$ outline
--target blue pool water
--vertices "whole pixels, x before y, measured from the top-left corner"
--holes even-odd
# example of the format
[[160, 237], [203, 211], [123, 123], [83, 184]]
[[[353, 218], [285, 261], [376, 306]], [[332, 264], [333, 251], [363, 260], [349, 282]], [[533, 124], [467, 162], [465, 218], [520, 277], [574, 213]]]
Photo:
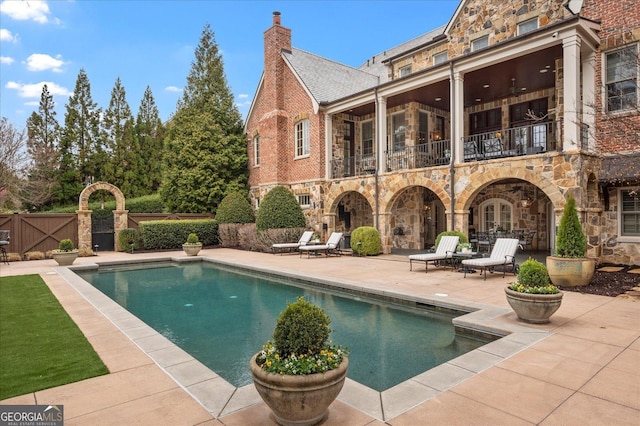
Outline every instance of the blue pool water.
[[80, 276], [235, 386], [243, 386], [252, 382], [248, 364], [250, 359], [272, 335], [277, 316], [286, 306], [287, 301], [291, 302], [301, 295], [324, 309], [331, 319], [332, 342], [349, 348], [351, 353], [348, 377], [378, 391], [383, 391], [429, 369], [485, 344], [487, 340], [456, 333], [451, 320], [458, 315], [433, 310], [415, 309], [348, 294], [340, 295], [334, 291], [313, 288], [309, 285], [239, 272], [203, 262], [197, 262], [184, 265], [166, 265], [159, 267], [136, 269], [129, 267], [109, 270], [77, 271]]

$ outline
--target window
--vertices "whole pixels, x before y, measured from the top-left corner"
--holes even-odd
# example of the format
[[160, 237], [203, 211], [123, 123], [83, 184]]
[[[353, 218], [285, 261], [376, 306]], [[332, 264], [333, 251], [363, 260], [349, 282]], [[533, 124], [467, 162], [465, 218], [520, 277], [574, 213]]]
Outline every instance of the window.
[[477, 39], [472, 42], [472, 51], [476, 51], [489, 46], [489, 38], [488, 36], [484, 36]]
[[374, 152], [373, 133], [373, 121], [367, 121], [362, 123], [361, 127], [362, 141], [362, 153], [365, 157], [369, 156], [373, 156]]
[[406, 113], [403, 112], [392, 115], [391, 125], [392, 135], [392, 145], [393, 151], [403, 151], [405, 146], [405, 114]]
[[495, 109], [487, 110], [475, 113], [469, 115], [470, 127], [470, 134], [474, 135], [476, 134], [494, 132], [501, 129], [501, 125], [502, 115], [501, 108], [497, 108]]
[[533, 31], [537, 29], [538, 27], [538, 17], [522, 22], [518, 24], [518, 35], [522, 35]]
[[302, 120], [295, 125], [295, 156], [300, 157], [309, 155], [310, 151], [309, 136], [309, 120]]
[[638, 54], [637, 45], [635, 45], [612, 52], [606, 54], [606, 81], [607, 111], [614, 111], [635, 109], [637, 105], [638, 79], [637, 75], [638, 61]]
[[636, 189], [636, 191], [629, 189], [624, 189], [620, 191], [621, 205], [621, 216], [620, 220], [621, 224], [621, 236], [627, 236], [636, 237], [640, 236], [640, 195]]
[[412, 64], [401, 67], [399, 70], [399, 75], [400, 77], [404, 77], [410, 75], [412, 71], [412, 66], [410, 65]]
[[308, 194], [300, 194], [296, 196], [301, 207], [309, 207], [310, 205], [310, 195]]
[[254, 159], [254, 166], [258, 166], [260, 163], [260, 155], [259, 157], [260, 152], [259, 135], [255, 135], [253, 139]]
[[417, 140], [418, 145], [422, 145], [428, 143], [428, 124], [429, 118], [428, 113], [423, 111], [419, 111], [418, 114], [418, 142]]
[[512, 224], [512, 205], [504, 200], [495, 198], [487, 201], [480, 206], [481, 216], [480, 215], [481, 225], [481, 230], [486, 231], [491, 231], [500, 226], [505, 230], [511, 230]]
[[434, 65], [437, 65], [446, 62], [448, 59], [448, 52], [446, 51], [434, 55], [433, 57]]

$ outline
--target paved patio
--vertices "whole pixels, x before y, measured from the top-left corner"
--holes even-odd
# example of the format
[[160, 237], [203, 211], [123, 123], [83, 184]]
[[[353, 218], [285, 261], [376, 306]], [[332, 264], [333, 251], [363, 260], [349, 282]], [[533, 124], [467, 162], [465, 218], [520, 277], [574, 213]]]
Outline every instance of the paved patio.
[[[342, 285], [398, 295], [415, 300], [436, 301], [440, 304], [472, 307], [478, 311], [459, 319], [481, 330], [508, 330], [509, 336], [447, 363], [380, 394], [349, 380], [338, 399], [331, 407], [325, 425], [505, 424], [578, 425], [640, 425], [640, 303], [636, 300], [605, 297], [566, 292], [562, 306], [549, 324], [532, 326], [518, 322], [505, 300], [503, 288], [514, 276], [489, 275], [486, 281], [476, 274], [465, 277], [456, 271], [431, 269], [427, 275], [420, 266], [411, 273], [405, 256], [388, 255], [369, 258], [343, 257], [301, 259], [294, 255], [281, 256], [224, 249], [208, 249], [200, 254], [219, 261], [300, 276], [319, 277]], [[110, 370], [112, 374], [0, 401], [4, 404], [64, 404], [66, 424], [275, 425], [275, 421], [252, 387], [235, 388], [95, 290], [78, 281], [66, 268], [59, 268], [52, 259], [0, 265], [0, 276], [39, 273], [87, 337]], [[101, 253], [96, 257], [78, 259], [74, 266], [122, 260], [128, 261], [162, 257], [185, 259], [182, 251], [138, 254]]]

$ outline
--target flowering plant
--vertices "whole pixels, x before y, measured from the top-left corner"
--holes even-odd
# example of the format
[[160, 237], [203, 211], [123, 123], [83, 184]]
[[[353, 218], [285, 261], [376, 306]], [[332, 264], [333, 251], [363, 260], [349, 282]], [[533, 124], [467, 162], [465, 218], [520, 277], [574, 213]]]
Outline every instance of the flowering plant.
[[281, 357], [273, 342], [269, 341], [263, 347], [257, 358], [257, 362], [265, 372], [283, 375], [304, 375], [325, 372], [337, 368], [342, 362], [344, 356], [348, 355], [348, 351], [340, 346], [329, 343], [326, 348], [317, 353], [297, 354], [293, 353], [286, 357]]
[[266, 372], [284, 375], [302, 375], [325, 372], [339, 367], [348, 351], [328, 340], [331, 329], [329, 328], [330, 320], [321, 308], [300, 297], [293, 303], [288, 303], [286, 309], [279, 315], [274, 333], [274, 341], [269, 340], [256, 357], [257, 364]]

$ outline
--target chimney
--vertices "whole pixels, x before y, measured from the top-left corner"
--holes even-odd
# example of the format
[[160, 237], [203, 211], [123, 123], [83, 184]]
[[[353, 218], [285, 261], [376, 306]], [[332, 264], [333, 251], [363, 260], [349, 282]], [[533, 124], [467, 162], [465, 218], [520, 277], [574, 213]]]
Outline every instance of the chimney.
[[291, 30], [282, 26], [280, 12], [273, 12], [273, 25], [264, 32], [264, 75], [265, 89], [268, 98], [272, 99], [275, 103], [274, 108], [278, 109], [283, 107], [283, 92], [282, 88], [283, 84], [285, 64], [282, 55], [282, 50], [291, 51]]

